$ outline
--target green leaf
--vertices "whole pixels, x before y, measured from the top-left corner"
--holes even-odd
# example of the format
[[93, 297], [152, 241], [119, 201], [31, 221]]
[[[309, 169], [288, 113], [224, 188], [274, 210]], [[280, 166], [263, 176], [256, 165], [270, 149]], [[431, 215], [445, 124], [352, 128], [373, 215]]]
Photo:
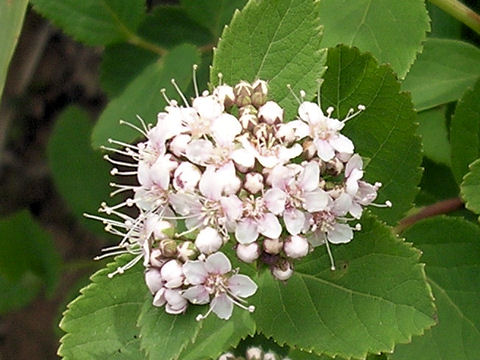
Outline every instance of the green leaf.
[[0, 249], [0, 274], [6, 281], [21, 283], [33, 281], [25, 278], [25, 274], [32, 274], [40, 278], [46, 285], [49, 292], [54, 290], [58, 280], [60, 264], [60, 258], [49, 235], [35, 222], [28, 210], [24, 210], [0, 220]]
[[426, 1], [427, 10], [431, 19], [431, 32], [429, 33], [429, 37], [438, 38], [443, 38], [460, 39], [462, 31], [462, 23], [447, 13], [431, 3]]
[[180, 2], [190, 17], [206, 28], [210, 30], [215, 39], [219, 37], [225, 25], [229, 23], [236, 9], [241, 9], [246, 4], [247, 0], [205, 0], [201, 1], [195, 0], [180, 0]]
[[324, 28], [324, 37], [322, 41], [322, 47], [333, 47], [339, 44], [358, 47], [361, 51], [369, 51], [382, 63], [389, 63], [397, 74], [403, 78], [414, 61], [417, 54], [421, 49], [422, 42], [430, 28], [428, 15], [423, 0], [405, 0], [401, 1], [381, 0], [374, 1], [368, 0], [321, 0], [320, 5], [320, 20]]
[[237, 345], [240, 340], [248, 335], [253, 335], [255, 331], [255, 325], [249, 312], [235, 307], [232, 317], [227, 321], [220, 319], [213, 314], [206, 319], [199, 322], [194, 318], [200, 313], [206, 313], [208, 306], [191, 306], [185, 314], [177, 315], [169, 315], [163, 309], [152, 306], [152, 298], [148, 298], [145, 303], [139, 319], [139, 325], [141, 329], [141, 345], [150, 358], [166, 360], [174, 359], [191, 360], [216, 358], [229, 347]]
[[286, 343], [290, 346], [319, 354], [324, 353], [330, 356], [365, 358], [368, 352], [392, 352], [396, 343], [408, 343], [413, 335], [419, 335], [435, 323], [433, 319], [434, 310], [431, 293], [426, 283], [423, 265], [418, 262], [420, 252], [393, 235], [390, 229], [373, 218], [365, 215], [361, 230], [350, 244], [332, 247], [337, 267], [337, 271], [331, 271], [325, 247], [320, 247], [296, 266], [295, 273], [286, 284], [273, 279], [269, 272], [263, 272], [257, 281], [259, 288], [252, 301], [257, 306], [254, 316], [259, 332], [272, 337], [280, 344]]
[[472, 360], [477, 359], [480, 352], [480, 314], [478, 303], [480, 296], [480, 279], [478, 272], [480, 265], [479, 257], [480, 251], [480, 230], [477, 226], [459, 218], [437, 217], [417, 223], [405, 232], [406, 237], [422, 250], [423, 254], [421, 260], [426, 263], [426, 271], [428, 280], [432, 287], [438, 311], [438, 325], [427, 331], [423, 337], [414, 337], [411, 344], [399, 346], [391, 358], [395, 360], [431, 360]]
[[126, 142], [130, 142], [139, 137], [140, 133], [127, 126], [120, 126], [118, 121], [122, 119], [138, 125], [137, 115], [144, 119], [147, 123], [156, 123], [156, 116], [166, 104], [160, 92], [161, 88], [166, 88], [170, 97], [175, 97], [175, 92], [170, 81], [174, 77], [182, 90], [186, 89], [192, 80], [192, 65], [200, 62], [197, 48], [192, 45], [184, 44], [173, 49], [165, 56], [148, 66], [125, 88], [123, 92], [109, 103], [95, 126], [92, 135], [93, 146], [97, 147], [107, 144], [107, 140], [111, 138]]
[[242, 11], [236, 12], [229, 27], [225, 28], [218, 46], [214, 53], [213, 66], [210, 76], [210, 81], [214, 84], [218, 83], [217, 74], [222, 73], [226, 84], [235, 85], [239, 80], [253, 81], [258, 78], [269, 81], [269, 96], [285, 108], [287, 118], [294, 116], [297, 112], [298, 104], [287, 88], [289, 83], [297, 94], [302, 89], [312, 98], [318, 87], [318, 80], [322, 74], [324, 62], [324, 52], [320, 51], [321, 30], [317, 19], [318, 3], [308, 0], [281, 0], [271, 1], [261, 0], [249, 2]]
[[416, 128], [416, 118], [409, 95], [400, 92], [400, 86], [391, 69], [385, 65], [379, 66], [369, 54], [361, 54], [358, 50], [340, 46], [329, 50], [327, 63], [328, 69], [325, 73], [321, 93], [323, 107], [333, 106], [339, 118], [343, 118], [350, 108], [355, 108], [360, 104], [366, 105], [366, 110], [346, 124], [344, 132], [354, 143], [359, 154], [370, 160], [365, 167], [365, 179], [372, 183], [380, 181], [383, 185], [379, 192], [378, 204], [390, 200], [393, 204], [392, 208], [371, 209], [377, 216], [392, 224], [399, 220], [410, 207], [417, 192], [417, 185], [420, 180], [421, 174], [419, 167], [422, 158], [420, 140], [415, 134]]
[[421, 112], [418, 115], [419, 126], [417, 129], [417, 134], [421, 136], [423, 145], [424, 155], [437, 163], [450, 166], [451, 148], [450, 150], [449, 136], [446, 122], [445, 111], [444, 107]]
[[466, 208], [476, 213], [476, 214], [480, 214], [480, 159], [478, 159], [469, 166], [470, 172], [465, 176], [461, 185], [461, 193], [463, 200], [464, 198]]
[[466, 92], [458, 102], [453, 116], [452, 116], [450, 128], [451, 158], [452, 170], [459, 185], [462, 181], [463, 177], [468, 171], [468, 165], [480, 156], [480, 80], [475, 83], [474, 87]]
[[458, 100], [469, 86], [472, 86], [480, 75], [480, 51], [477, 47], [461, 41], [442, 39], [428, 39], [424, 45], [423, 53], [419, 55], [402, 85], [402, 89], [411, 92], [415, 107], [418, 111], [430, 108], [449, 102]]
[[125, 43], [108, 45], [103, 53], [100, 71], [100, 83], [103, 89], [111, 99], [112, 98], [119, 96], [130, 83], [136, 77], [149, 65], [159, 59], [158, 55], [148, 50], [143, 49], [136, 46]]
[[95, 215], [102, 199], [107, 199], [110, 190], [109, 183], [111, 179], [109, 173], [110, 167], [106, 161], [102, 159], [101, 154], [92, 150], [90, 143], [90, 137], [93, 126], [86, 111], [73, 106], [66, 109], [59, 117], [51, 134], [47, 150], [48, 160], [56, 187], [68, 205], [73, 214], [77, 216], [80, 222], [92, 230], [104, 236], [103, 224], [87, 219], [82, 215], [86, 212]]
[[37, 276], [30, 272], [25, 272], [19, 280], [14, 281], [7, 279], [0, 274], [0, 291], [2, 295], [0, 298], [0, 315], [17, 310], [29, 304], [35, 297], [41, 289], [42, 285], [42, 280]]
[[144, 281], [143, 268], [140, 264], [130, 269], [122, 275], [117, 275], [110, 279], [106, 275], [131, 260], [131, 256], [123, 256], [116, 259], [116, 263], [111, 263], [106, 268], [99, 271], [91, 277], [92, 283], [80, 291], [81, 295], [69, 304], [59, 327], [67, 333], [61, 340], [61, 345], [58, 352], [62, 358], [76, 360], [106, 359], [129, 360], [144, 360], [145, 358], [139, 347], [139, 329], [135, 326], [141, 306], [148, 291]]
[[9, 65], [11, 59], [18, 39], [20, 34], [27, 5], [28, 5], [28, 0], [0, 0], [0, 29], [3, 29], [0, 33], [0, 42], [1, 46], [0, 57], [0, 99], [1, 99]]
[[424, 170], [420, 186], [420, 191], [415, 200], [416, 205], [428, 205], [443, 200], [455, 197], [458, 197], [459, 192], [459, 188], [455, 180], [450, 167], [440, 164], [435, 163], [427, 158], [424, 158], [422, 165]]
[[133, 37], [137, 27], [144, 16], [145, 4], [144, 0], [64, 0], [60, 1], [54, 0], [32, 0], [34, 9], [49, 19], [55, 24], [61, 28], [68, 34], [77, 40], [90, 45], [104, 45], [125, 40], [129, 40]]

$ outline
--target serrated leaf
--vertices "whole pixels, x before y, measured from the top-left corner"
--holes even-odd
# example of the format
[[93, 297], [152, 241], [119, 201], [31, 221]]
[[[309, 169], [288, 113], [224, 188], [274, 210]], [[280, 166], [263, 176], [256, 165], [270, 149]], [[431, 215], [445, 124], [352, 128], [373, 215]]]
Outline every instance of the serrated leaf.
[[429, 39], [425, 42], [423, 52], [418, 57], [404, 81], [402, 85], [403, 90], [411, 92], [413, 102], [417, 111], [428, 109], [444, 103], [458, 100], [469, 86], [472, 86], [480, 75], [480, 51], [477, 47], [461, 41], [442, 39]]
[[218, 83], [217, 74], [222, 72], [225, 84], [235, 85], [239, 80], [253, 81], [258, 78], [269, 81], [269, 96], [285, 108], [286, 118], [293, 117], [297, 111], [298, 104], [287, 88], [289, 83], [297, 94], [302, 89], [311, 97], [318, 90], [318, 80], [323, 72], [324, 58], [324, 53], [320, 51], [321, 31], [317, 17], [318, 3], [308, 0], [256, 0], [248, 3], [242, 11], [236, 12], [229, 27], [225, 28], [218, 46], [214, 53], [213, 65], [210, 75], [210, 81], [214, 84]]
[[29, 273], [39, 277], [46, 285], [48, 291], [52, 292], [57, 284], [60, 265], [60, 257], [54, 246], [50, 235], [35, 222], [30, 213], [25, 209], [6, 218], [0, 219], [0, 249], [0, 275], [12, 283], [25, 281], [24, 276]]
[[295, 273], [286, 284], [277, 281], [267, 272], [260, 275], [258, 281], [259, 289], [252, 301], [257, 307], [254, 315], [258, 330], [267, 336], [271, 336], [280, 344], [286, 343], [290, 346], [331, 356], [365, 358], [368, 352], [390, 352], [396, 344], [409, 342], [412, 335], [419, 335], [434, 324], [434, 309], [430, 290], [426, 283], [423, 265], [417, 262], [421, 253], [392, 234], [391, 229], [369, 216], [364, 218], [362, 229], [349, 244], [332, 248], [338, 269], [331, 272], [325, 248], [320, 247], [296, 266]]
[[458, 184], [461, 184], [463, 177], [468, 171], [468, 165], [480, 156], [480, 80], [477, 81], [472, 89], [467, 90], [457, 104], [454, 115], [452, 117], [450, 127], [451, 157], [452, 171], [456, 179]]
[[78, 40], [90, 45], [104, 45], [131, 39], [134, 35], [136, 29], [144, 15], [145, 7], [145, 0], [64, 0], [60, 1], [54, 0], [32, 0], [35, 10], [44, 15], [68, 34]]
[[422, 165], [424, 170], [420, 186], [420, 191], [415, 200], [416, 205], [422, 206], [432, 204], [439, 201], [451, 198], [458, 197], [459, 192], [459, 188], [452, 173], [451, 168], [445, 165], [435, 163], [427, 158], [424, 158]]
[[368, 0], [321, 0], [320, 5], [320, 20], [324, 28], [324, 37], [322, 41], [322, 47], [333, 47], [339, 44], [357, 47], [362, 51], [369, 51], [377, 58], [380, 63], [390, 63], [393, 69], [400, 77], [404, 77], [420, 51], [427, 32], [430, 28], [428, 15], [423, 0], [405, 0], [401, 1], [381, 0], [374, 1]]
[[180, 0], [180, 2], [190, 17], [206, 28], [210, 30], [214, 38], [219, 38], [224, 26], [229, 23], [236, 9], [242, 9], [247, 1], [245, 0], [205, 0], [201, 1], [195, 0]]
[[235, 308], [231, 318], [227, 321], [220, 319], [213, 314], [206, 319], [199, 322], [194, 318], [200, 313], [206, 313], [208, 306], [191, 306], [184, 315], [169, 315], [165, 311], [152, 305], [152, 298], [148, 298], [144, 305], [138, 323], [141, 328], [141, 345], [150, 359], [160, 359], [168, 360], [172, 359], [193, 360], [207, 358], [215, 358], [231, 346], [235, 346], [241, 339], [255, 332], [255, 326], [251, 314], [247, 311]]
[[99, 359], [145, 360], [145, 356], [139, 349], [139, 330], [136, 326], [137, 318], [145, 297], [148, 292], [144, 281], [143, 268], [140, 264], [130, 269], [124, 274], [115, 276], [111, 279], [106, 275], [131, 260], [131, 256], [127, 255], [117, 258], [115, 263], [111, 263], [106, 268], [99, 271], [91, 277], [92, 283], [80, 291], [81, 295], [69, 304], [62, 320], [60, 326], [66, 333], [61, 340], [61, 345], [58, 352], [63, 359], [84, 360]]
[[0, 0], [0, 29], [3, 29], [0, 33], [0, 44], [2, 44], [2, 48], [0, 52], [0, 99], [1, 99], [9, 65], [15, 49], [21, 30], [26, 9], [28, 4], [28, 0], [18, 0], [14, 1], [8, 0]]
[[395, 360], [452, 360], [472, 360], [477, 359], [480, 352], [480, 312], [478, 307], [480, 295], [480, 278], [478, 274], [480, 263], [478, 255], [480, 251], [480, 230], [477, 226], [462, 219], [445, 217], [438, 217], [419, 222], [405, 232], [406, 238], [422, 250], [423, 254], [421, 260], [426, 263], [425, 270], [436, 300], [436, 306], [438, 310], [438, 325], [429, 330], [421, 337], [414, 337], [411, 344], [399, 346], [391, 358]]
[[419, 125], [417, 129], [417, 134], [421, 136], [423, 145], [424, 155], [437, 163], [450, 166], [451, 149], [448, 137], [449, 137], [445, 114], [445, 109], [441, 108], [433, 109], [421, 112], [418, 115], [418, 121]]
[[480, 159], [478, 159], [469, 166], [470, 172], [466, 174], [461, 185], [461, 193], [463, 200], [464, 198], [466, 208], [476, 213], [476, 214], [480, 214]]
[[429, 37], [434, 38], [441, 38], [460, 39], [462, 31], [462, 23], [443, 10], [429, 2], [426, 2], [427, 10], [429, 15], [431, 19], [431, 32], [429, 33]]
[[365, 178], [372, 183], [379, 181], [383, 184], [379, 191], [378, 204], [390, 199], [393, 204], [392, 208], [372, 209], [374, 213], [382, 219], [392, 224], [399, 220], [410, 207], [417, 192], [417, 185], [420, 180], [421, 172], [419, 168], [422, 159], [420, 140], [415, 134], [416, 128], [416, 118], [409, 95], [400, 92], [400, 86], [391, 69], [385, 65], [379, 66], [370, 55], [361, 53], [356, 49], [340, 46], [329, 50], [327, 63], [328, 69], [325, 73], [321, 91], [322, 105], [325, 110], [329, 105], [335, 108], [334, 117], [343, 118], [350, 108], [355, 108], [360, 104], [366, 105], [366, 110], [346, 124], [343, 133], [353, 141], [357, 152], [362, 156], [370, 159], [365, 168]]
[[106, 161], [102, 159], [101, 154], [92, 150], [90, 143], [90, 137], [93, 125], [85, 111], [77, 107], [72, 106], [63, 111], [57, 120], [49, 141], [47, 151], [49, 165], [52, 172], [54, 183], [73, 214], [77, 216], [80, 222], [91, 230], [104, 235], [103, 225], [85, 218], [84, 213], [96, 213], [102, 199], [107, 199], [110, 190], [109, 183], [111, 179], [109, 173], [110, 167]]
[[148, 66], [127, 86], [123, 92], [109, 103], [95, 126], [92, 135], [92, 143], [95, 148], [108, 144], [107, 140], [111, 138], [129, 143], [139, 137], [140, 133], [127, 126], [119, 126], [120, 119], [137, 124], [136, 115], [140, 116], [148, 123], [156, 123], [156, 114], [162, 110], [166, 103], [161, 94], [161, 89], [166, 88], [170, 97], [175, 98], [176, 93], [171, 84], [170, 80], [174, 77], [181, 89], [185, 90], [191, 82], [192, 76], [192, 65], [200, 62], [197, 48], [192, 45], [184, 44], [173, 49], [166, 55], [156, 62]]

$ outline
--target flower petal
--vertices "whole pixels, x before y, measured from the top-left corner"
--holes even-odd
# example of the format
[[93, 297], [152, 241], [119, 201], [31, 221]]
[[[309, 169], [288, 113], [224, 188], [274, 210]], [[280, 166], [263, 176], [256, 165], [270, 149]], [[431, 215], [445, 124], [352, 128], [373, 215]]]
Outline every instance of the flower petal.
[[183, 266], [183, 271], [186, 280], [189, 284], [194, 285], [198, 285], [203, 284], [205, 280], [208, 275], [208, 271], [204, 262], [197, 260], [193, 261], [187, 261]]
[[329, 195], [325, 191], [321, 189], [317, 189], [317, 190], [309, 192], [304, 192], [304, 202], [303, 207], [309, 212], [313, 212], [320, 211], [324, 210], [327, 206], [330, 199]]
[[221, 293], [212, 300], [210, 306], [212, 310], [219, 318], [227, 320], [231, 317], [233, 310], [233, 303], [229, 297], [224, 293]]
[[233, 295], [244, 298], [252, 295], [256, 292], [258, 287], [256, 283], [247, 276], [242, 274], [238, 274], [231, 277], [228, 282], [228, 286]]
[[205, 267], [209, 273], [220, 274], [225, 274], [231, 271], [231, 265], [230, 261], [225, 254], [221, 252], [217, 252], [208, 256], [205, 262]]
[[222, 181], [217, 175], [214, 166], [207, 166], [207, 167], [200, 180], [199, 185], [200, 192], [206, 197], [211, 200], [216, 200], [220, 199], [221, 194], [223, 186]]
[[287, 194], [281, 190], [277, 188], [271, 188], [265, 193], [264, 198], [265, 204], [268, 209], [274, 214], [278, 215], [282, 214], [285, 209], [285, 205], [287, 197]]
[[303, 212], [297, 209], [292, 208], [285, 211], [283, 218], [288, 232], [292, 235], [296, 235], [300, 233], [303, 229], [305, 224], [305, 216]]
[[238, 242], [242, 244], [248, 244], [253, 242], [257, 239], [259, 234], [258, 227], [256, 223], [250, 219], [246, 219], [239, 222], [237, 225], [235, 232], [235, 236]]
[[282, 228], [280, 223], [278, 219], [274, 214], [270, 213], [266, 213], [257, 223], [259, 232], [263, 235], [270, 238], [278, 238], [282, 232]]
[[224, 113], [216, 118], [213, 122], [211, 126], [212, 134], [217, 144], [221, 144], [226, 145], [231, 144], [236, 136], [241, 132], [242, 128], [240, 123], [235, 116], [228, 114]]
[[348, 138], [342, 134], [338, 134], [338, 136], [331, 137], [329, 140], [330, 145], [337, 151], [343, 153], [353, 153], [354, 151], [354, 145], [352, 141]]
[[334, 157], [335, 153], [333, 148], [328, 141], [320, 139], [315, 139], [314, 142], [319, 157], [324, 161], [328, 161], [332, 159]]
[[353, 237], [353, 230], [346, 224], [335, 223], [333, 230], [329, 231], [327, 234], [328, 241], [334, 244], [345, 243], [347, 243], [351, 241]]
[[182, 296], [192, 303], [192, 304], [196, 304], [201, 305], [206, 304], [210, 302], [210, 297], [208, 292], [204, 285], [197, 285], [195, 286], [190, 287], [182, 293]]
[[318, 163], [311, 161], [305, 165], [302, 172], [299, 176], [298, 181], [301, 188], [305, 191], [313, 191], [319, 187], [320, 171]]

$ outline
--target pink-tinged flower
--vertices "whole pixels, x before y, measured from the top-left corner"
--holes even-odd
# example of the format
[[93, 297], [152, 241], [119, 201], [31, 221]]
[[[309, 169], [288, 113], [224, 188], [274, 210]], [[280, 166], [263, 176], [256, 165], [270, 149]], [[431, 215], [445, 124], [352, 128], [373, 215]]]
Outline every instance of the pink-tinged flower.
[[260, 120], [270, 125], [277, 123], [281, 123], [283, 120], [284, 111], [277, 103], [272, 101], [268, 101], [262, 106], [260, 108], [257, 115]]
[[284, 260], [286, 261], [280, 261], [275, 265], [273, 266], [271, 270], [272, 274], [275, 278], [279, 280], [284, 281], [288, 280], [293, 274], [293, 270], [292, 266], [289, 261]]
[[178, 191], [194, 191], [200, 180], [201, 176], [201, 171], [194, 165], [189, 162], [182, 162], [176, 169], [174, 173], [173, 180], [173, 187]]
[[318, 163], [311, 161], [302, 167], [298, 166], [293, 167], [281, 166], [275, 167], [269, 177], [272, 188], [266, 191], [265, 196], [265, 203], [268, 209], [273, 213], [277, 215], [282, 215], [288, 232], [292, 235], [296, 235], [306, 230], [306, 217], [304, 211], [311, 212], [321, 211], [326, 208], [330, 198], [326, 192], [320, 188], [320, 172]]
[[258, 243], [254, 242], [253, 243], [247, 244], [238, 244], [236, 248], [236, 253], [238, 258], [242, 261], [247, 263], [251, 263], [258, 259], [260, 252]]
[[181, 290], [177, 289], [171, 289], [163, 287], [155, 294], [153, 301], [153, 305], [158, 307], [165, 306], [165, 311], [170, 314], [179, 314], [185, 312], [187, 308], [188, 304], [187, 300], [181, 295]]
[[307, 255], [309, 250], [309, 244], [306, 238], [301, 236], [295, 235], [287, 237], [284, 243], [284, 251], [287, 256], [293, 259], [301, 258]]
[[182, 264], [178, 260], [172, 259], [164, 264], [160, 270], [161, 276], [164, 282], [165, 282], [164, 286], [171, 289], [179, 287], [182, 285], [185, 277], [183, 273]]
[[206, 254], [210, 254], [215, 252], [220, 249], [223, 244], [223, 238], [219, 235], [218, 231], [211, 227], [206, 227], [200, 231], [197, 236], [195, 241], [195, 245], [201, 253]]
[[153, 267], [146, 270], [145, 275], [145, 279], [147, 286], [152, 294], [154, 294], [162, 288], [164, 284], [164, 282], [160, 272], [160, 269], [156, 268]]
[[303, 102], [298, 109], [300, 119], [291, 122], [287, 124], [287, 128], [293, 129], [298, 139], [302, 139], [309, 136], [312, 139], [318, 155], [324, 161], [329, 161], [335, 156], [335, 152], [352, 154], [354, 150], [354, 146], [351, 140], [344, 135], [340, 134], [340, 130], [344, 127], [345, 121], [356, 115], [349, 114], [342, 122], [338, 120], [330, 117], [333, 109], [327, 109], [327, 116], [325, 116], [321, 109], [317, 104], [310, 102]]
[[183, 266], [186, 282], [192, 286], [182, 292], [183, 297], [194, 304], [205, 304], [210, 303], [210, 308], [206, 315], [198, 315], [197, 320], [205, 319], [212, 311], [220, 318], [225, 320], [230, 318], [232, 314], [234, 304], [251, 312], [255, 311], [253, 306], [246, 306], [242, 304], [246, 300], [242, 299], [252, 295], [256, 292], [257, 286], [248, 276], [239, 274], [232, 274], [231, 262], [221, 251], [208, 256], [205, 261], [198, 260], [194, 261], [187, 261]]
[[252, 196], [244, 200], [243, 205], [243, 216], [237, 223], [235, 231], [235, 237], [240, 244], [249, 244], [255, 241], [260, 234], [270, 238], [278, 238], [283, 230], [277, 217], [268, 210], [262, 197], [253, 198]]

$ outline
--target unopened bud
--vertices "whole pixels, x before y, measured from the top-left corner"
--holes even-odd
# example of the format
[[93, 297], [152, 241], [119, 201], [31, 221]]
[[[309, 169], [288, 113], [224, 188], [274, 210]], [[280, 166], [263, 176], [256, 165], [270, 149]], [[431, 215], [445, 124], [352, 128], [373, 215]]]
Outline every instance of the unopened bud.
[[196, 187], [201, 177], [201, 171], [196, 166], [189, 162], [182, 162], [177, 168], [174, 173], [173, 180], [173, 184], [174, 188], [178, 191], [193, 191]]
[[154, 249], [153, 248], [150, 254], [150, 262], [151, 266], [158, 267], [160, 268], [161, 267], [169, 260], [164, 257], [163, 256], [161, 250], [157, 248]]
[[239, 107], [243, 107], [251, 104], [251, 100], [252, 92], [253, 91], [252, 86], [248, 83], [244, 81], [239, 82], [234, 88], [235, 102]]
[[238, 244], [236, 250], [237, 257], [244, 262], [248, 263], [252, 263], [254, 261], [259, 257], [260, 253], [258, 244], [255, 242], [248, 244]]
[[176, 257], [177, 253], [177, 244], [175, 240], [171, 239], [163, 239], [165, 240], [161, 240], [159, 244], [159, 248], [164, 258], [171, 258]]
[[263, 358], [263, 360], [277, 360], [277, 356], [273, 353], [272, 352], [268, 352], [267, 354], [266, 352]]
[[243, 129], [249, 130], [253, 129], [254, 126], [258, 124], [258, 119], [256, 115], [250, 114], [243, 114], [245, 115], [241, 115], [239, 119], [240, 123], [241, 124]]
[[198, 254], [198, 251], [195, 245], [190, 241], [185, 241], [183, 242], [177, 246], [177, 258], [185, 263], [187, 260], [191, 260], [195, 259]]
[[263, 360], [263, 352], [261, 348], [256, 347], [252, 347], [246, 350], [246, 359], [249, 360]]
[[272, 268], [272, 274], [276, 279], [284, 281], [288, 279], [292, 276], [293, 272], [293, 270], [290, 263], [289, 262], [285, 260], [278, 263]]
[[218, 231], [210, 227], [206, 227], [199, 232], [197, 236], [195, 241], [195, 245], [201, 253], [206, 254], [210, 254], [215, 252], [220, 249], [223, 244], [223, 238], [219, 235]]
[[316, 152], [316, 148], [312, 140], [307, 140], [303, 142], [303, 148], [304, 154], [306, 159], [309, 160], [313, 158]]
[[160, 270], [159, 268], [153, 268], [153, 267], [148, 269], [145, 273], [145, 279], [147, 286], [152, 294], [154, 294], [161, 289], [163, 285], [163, 281]]
[[251, 100], [252, 98], [252, 104], [258, 108], [259, 107], [266, 103], [268, 92], [268, 87], [266, 82], [262, 80], [256, 80], [252, 85], [253, 90]]
[[174, 289], [166, 289], [164, 296], [167, 303], [165, 309], [167, 313], [172, 314], [178, 314], [182, 313], [187, 309], [188, 303], [186, 299], [181, 295], [180, 290]]
[[277, 103], [272, 101], [268, 101], [259, 109], [258, 114], [258, 118], [262, 121], [270, 125], [282, 122], [283, 120], [284, 111]]
[[344, 166], [342, 162], [336, 157], [333, 158], [333, 159], [325, 163], [325, 171], [329, 174], [333, 176], [337, 176], [343, 172]]
[[232, 87], [227, 85], [220, 85], [214, 89], [213, 94], [214, 95], [224, 104], [225, 108], [227, 108], [231, 107], [234, 103], [235, 97], [234, 92]]
[[161, 271], [161, 275], [165, 283], [164, 287], [172, 289], [178, 287], [183, 284], [184, 276], [182, 265], [178, 260], [170, 260], [162, 266]]
[[264, 181], [263, 177], [260, 173], [252, 172], [246, 174], [245, 182], [244, 184], [244, 188], [252, 194], [255, 194], [263, 190], [264, 186]]
[[301, 236], [295, 235], [287, 237], [283, 247], [286, 255], [291, 258], [295, 259], [303, 257], [308, 254], [309, 246], [307, 239]]
[[155, 240], [162, 240], [166, 238], [171, 237], [173, 236], [175, 232], [175, 228], [173, 224], [171, 222], [164, 220], [159, 220], [155, 225], [153, 231], [154, 236]]
[[284, 242], [279, 239], [277, 239], [265, 238], [263, 242], [263, 247], [265, 252], [269, 254], [275, 255], [280, 253], [283, 248], [283, 243]]
[[218, 359], [219, 360], [236, 360], [236, 358], [234, 354], [230, 353], [224, 353], [226, 354], [222, 354]]
[[174, 154], [179, 157], [184, 156], [186, 152], [187, 147], [191, 139], [191, 136], [185, 134], [181, 134], [176, 136], [175, 136], [171, 142], [169, 147], [173, 154]]

